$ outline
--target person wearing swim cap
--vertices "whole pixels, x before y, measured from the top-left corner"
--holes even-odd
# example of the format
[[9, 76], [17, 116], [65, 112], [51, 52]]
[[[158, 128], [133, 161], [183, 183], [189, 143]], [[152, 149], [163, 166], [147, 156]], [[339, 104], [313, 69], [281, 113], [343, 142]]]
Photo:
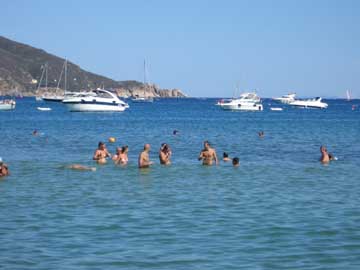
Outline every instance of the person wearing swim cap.
[[0, 177], [8, 176], [10, 173], [10, 172], [7, 165], [5, 163], [4, 164], [2, 159], [0, 156]]
[[101, 142], [98, 143], [98, 148], [95, 152], [93, 158], [94, 161], [95, 159], [98, 164], [105, 164], [106, 162], [106, 158], [109, 157], [111, 158], [111, 154], [108, 151], [106, 147], [105, 143]]

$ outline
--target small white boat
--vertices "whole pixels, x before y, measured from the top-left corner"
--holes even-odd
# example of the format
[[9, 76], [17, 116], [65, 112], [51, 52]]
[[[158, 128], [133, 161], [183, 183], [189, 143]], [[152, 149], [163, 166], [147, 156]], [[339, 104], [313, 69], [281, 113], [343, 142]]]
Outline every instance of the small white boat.
[[261, 111], [263, 110], [263, 106], [261, 103], [261, 99], [255, 94], [257, 93], [242, 93], [239, 98], [235, 98], [227, 100], [220, 100], [216, 105], [221, 107], [224, 110], [234, 110], [255, 111]]
[[132, 102], [139, 103], [149, 103], [153, 102], [153, 98], [149, 97], [136, 97], [132, 99]]
[[305, 108], [313, 108], [326, 109], [328, 106], [328, 104], [321, 101], [322, 99], [321, 97], [317, 97], [313, 99], [301, 100], [296, 100], [290, 103], [289, 104], [289, 105], [294, 106]]
[[38, 96], [35, 96], [35, 100], [38, 101], [43, 101], [42, 97]]
[[66, 98], [62, 101], [68, 108], [71, 112], [107, 112], [105, 111], [114, 112], [119, 112], [123, 111], [129, 107], [129, 105], [123, 101], [119, 99], [117, 95], [107, 90], [103, 89], [98, 89], [88, 92], [82, 92]]
[[278, 101], [285, 104], [288, 104], [295, 101], [296, 93], [290, 93], [286, 95], [281, 96], [283, 97], [273, 98], [273, 100]]
[[277, 107], [271, 107], [270, 110], [273, 111], [283, 111], [283, 108]]
[[48, 107], [37, 107], [37, 110], [42, 111], [51, 111], [52, 109]]
[[3, 110], [14, 110], [16, 106], [16, 101], [13, 99], [7, 99], [3, 100], [0, 100], [0, 111]]

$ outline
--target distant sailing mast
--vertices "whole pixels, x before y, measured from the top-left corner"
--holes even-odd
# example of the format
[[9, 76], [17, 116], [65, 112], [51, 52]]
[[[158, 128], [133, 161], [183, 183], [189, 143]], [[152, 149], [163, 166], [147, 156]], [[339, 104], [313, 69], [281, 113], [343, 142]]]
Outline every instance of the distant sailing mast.
[[146, 97], [146, 90], [148, 89], [147, 76], [146, 62], [144, 58], [144, 67], [143, 65], [144, 73], [143, 81], [144, 89], [144, 95], [145, 96], [141, 97], [137, 95], [136, 96], [136, 97], [131, 100], [134, 102], [153, 102], [153, 98], [151, 97]]
[[347, 90], [346, 93], [347, 97], [347, 101], [351, 101], [351, 94], [349, 90]]

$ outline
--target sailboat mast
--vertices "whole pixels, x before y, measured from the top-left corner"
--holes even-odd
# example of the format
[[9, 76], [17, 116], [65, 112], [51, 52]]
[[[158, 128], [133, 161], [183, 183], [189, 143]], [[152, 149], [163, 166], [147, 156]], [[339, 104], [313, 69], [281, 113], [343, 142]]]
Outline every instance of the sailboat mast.
[[45, 66], [45, 86], [47, 92], [48, 90], [48, 63], [46, 63]]
[[64, 70], [65, 74], [64, 79], [64, 91], [66, 94], [67, 86], [67, 60], [65, 60], [65, 66]]

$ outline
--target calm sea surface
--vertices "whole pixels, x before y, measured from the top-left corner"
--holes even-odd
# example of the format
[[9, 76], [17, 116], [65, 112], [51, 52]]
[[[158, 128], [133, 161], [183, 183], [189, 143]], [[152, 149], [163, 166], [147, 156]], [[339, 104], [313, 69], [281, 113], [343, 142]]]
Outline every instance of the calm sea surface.
[[[269, 100], [264, 101], [265, 110], [261, 112], [225, 112], [214, 106], [215, 99], [158, 100], [152, 104], [130, 104], [131, 108], [123, 113], [70, 113], [61, 104], [37, 103], [32, 99], [20, 99], [14, 112], [0, 112], [0, 155], [10, 167], [12, 175], [0, 181], [0, 269], [256, 269], [360, 269], [360, 110], [351, 111], [351, 105], [360, 103], [337, 100], [328, 101], [330, 109], [324, 110], [286, 108], [281, 112], [269, 111]], [[106, 143], [113, 154], [116, 146], [128, 145], [130, 164], [126, 167], [115, 166], [111, 162], [102, 166], [95, 165], [91, 159], [99, 141], [107, 141], [110, 136], [118, 138], [115, 144]], [[220, 156], [225, 151], [240, 158], [241, 166], [234, 169], [230, 164], [221, 162], [219, 166], [204, 167], [196, 160], [204, 140], [210, 140]], [[157, 164], [148, 170], [138, 170], [136, 163], [144, 142], [152, 145], [151, 159]], [[163, 141], [171, 145], [173, 152], [173, 164], [169, 167], [159, 166], [158, 149]], [[318, 162], [320, 144], [325, 144], [338, 159], [326, 167]], [[74, 163], [98, 167], [96, 172], [83, 172], [67, 170], [64, 166]], [[50, 106], [53, 110], [49, 112], [36, 111], [37, 106]], [[263, 129], [266, 137], [261, 140], [256, 133]], [[36, 137], [30, 135], [35, 128], [42, 134]], [[174, 129], [181, 131], [176, 137], [171, 134]]]

